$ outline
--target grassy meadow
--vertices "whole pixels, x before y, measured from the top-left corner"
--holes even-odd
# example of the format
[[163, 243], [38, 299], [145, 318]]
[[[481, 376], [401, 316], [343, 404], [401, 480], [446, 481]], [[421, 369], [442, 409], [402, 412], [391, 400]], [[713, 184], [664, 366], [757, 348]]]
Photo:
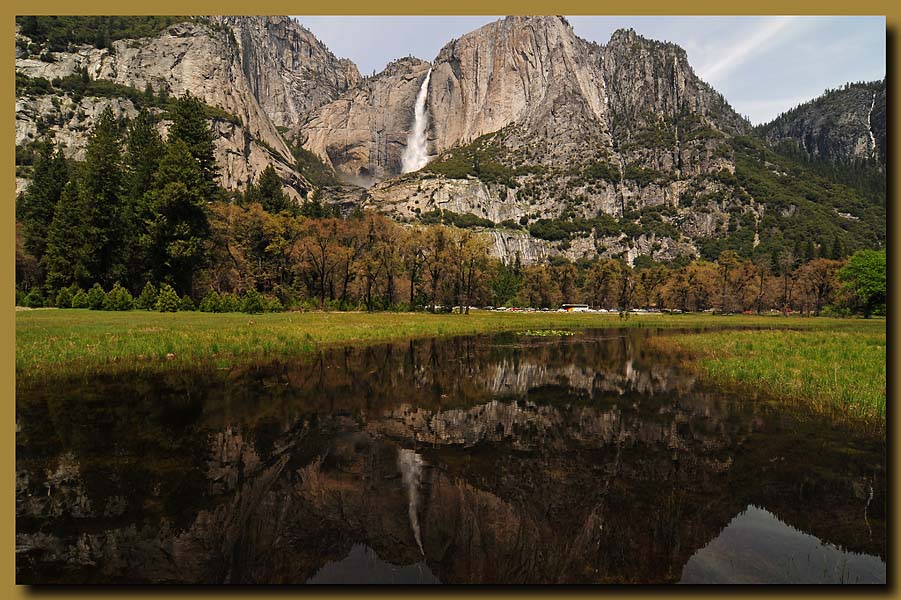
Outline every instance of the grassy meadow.
[[683, 353], [688, 366], [708, 379], [722, 384], [737, 385], [761, 391], [778, 398], [797, 400], [821, 412], [836, 413], [856, 421], [884, 423], [886, 406], [886, 342], [885, 321], [870, 321], [856, 320], [853, 328], [842, 330], [823, 330], [721, 331], [658, 337], [651, 342], [660, 351], [677, 351]]
[[662, 336], [654, 342], [661, 352], [682, 352], [689, 367], [720, 383], [757, 386], [781, 397], [802, 399], [820, 407], [844, 406], [856, 416], [885, 419], [885, 320], [739, 316], [635, 314], [624, 320], [614, 314], [570, 313], [503, 313], [474, 311], [470, 314], [293, 312], [252, 315], [237, 313], [220, 314], [193, 312], [164, 313], [141, 311], [118, 312], [49, 309], [16, 312], [16, 373], [20, 383], [36, 378], [138, 370], [168, 370], [206, 365], [226, 368], [239, 362], [296, 355], [329, 346], [366, 344], [418, 337], [449, 336], [505, 331], [574, 330], [591, 327], [639, 327], [699, 330], [695, 333]]

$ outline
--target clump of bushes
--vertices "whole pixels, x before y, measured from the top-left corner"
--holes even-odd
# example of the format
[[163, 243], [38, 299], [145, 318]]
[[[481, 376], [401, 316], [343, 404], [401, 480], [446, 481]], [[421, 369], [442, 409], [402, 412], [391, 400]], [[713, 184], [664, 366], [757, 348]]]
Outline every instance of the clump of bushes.
[[23, 300], [23, 304], [25, 307], [36, 308], [40, 308], [44, 306], [44, 299], [42, 294], [39, 288], [35, 287], [25, 296]]
[[106, 293], [100, 285], [99, 283], [95, 283], [87, 294], [87, 307], [92, 310], [102, 310], [104, 306], [104, 302], [106, 301]]
[[105, 292], [100, 284], [96, 282], [87, 293], [75, 284], [58, 290], [55, 296], [44, 298], [41, 288], [34, 288], [27, 294], [21, 290], [16, 289], [16, 305], [35, 308], [55, 305], [60, 308], [88, 308], [92, 310], [119, 311], [138, 310], [155, 310], [161, 312], [198, 311], [214, 313], [241, 312], [252, 314], [284, 311], [285, 307], [279, 296], [265, 296], [252, 287], [242, 294], [209, 292], [197, 305], [189, 294], [180, 295], [168, 284], [163, 284], [158, 290], [153, 283], [148, 281], [144, 286], [137, 298], [117, 281], [109, 292]]
[[79, 289], [73, 297], [71, 304], [72, 308], [81, 309], [88, 308], [89, 303], [88, 300], [88, 294], [84, 291]]
[[204, 297], [199, 306], [199, 310], [203, 312], [223, 313], [230, 312], [243, 312], [251, 314], [256, 314], [266, 312], [281, 312], [285, 310], [284, 305], [278, 297], [270, 297], [262, 295], [252, 287], [241, 296], [231, 293], [220, 294], [216, 291], [212, 291]]
[[158, 296], [158, 290], [152, 283], [148, 281], [142, 290], [135, 303], [136, 308], [144, 310], [151, 310], [155, 309]]
[[[65, 287], [59, 290], [56, 297], [56, 306], [59, 308], [71, 308], [72, 306], [74, 295], [72, 289]], [[80, 290], [75, 286], [75, 293]]]
[[160, 312], [176, 312], [178, 311], [181, 300], [173, 288], [169, 284], [164, 284], [160, 289], [156, 304], [156, 310]]
[[218, 293], [215, 290], [206, 295], [201, 301], [198, 309], [202, 312], [209, 312], [214, 313], [221, 312], [222, 299]]
[[191, 312], [196, 310], [194, 303], [192, 299], [189, 295], [186, 294], [182, 296], [179, 305], [179, 311], [186, 311]]
[[134, 306], [134, 299], [130, 292], [124, 288], [117, 282], [107, 294], [104, 302], [102, 308], [109, 311], [126, 311], [131, 310]]

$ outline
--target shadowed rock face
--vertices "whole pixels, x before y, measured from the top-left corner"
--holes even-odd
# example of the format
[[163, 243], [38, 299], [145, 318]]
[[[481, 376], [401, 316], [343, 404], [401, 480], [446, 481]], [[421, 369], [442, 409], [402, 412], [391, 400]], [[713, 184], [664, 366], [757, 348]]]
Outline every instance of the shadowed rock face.
[[706, 545], [703, 565], [732, 538], [719, 532], [750, 505], [760, 507], [791, 526], [849, 550], [885, 557], [885, 440], [873, 440], [794, 410], [706, 388], [663, 358], [645, 351], [646, 332], [596, 332], [561, 340], [512, 336], [420, 342], [330, 352], [298, 362], [278, 363], [227, 372], [185, 373], [94, 382], [54, 382], [17, 392], [17, 582], [300, 582], [334, 578], [363, 551], [374, 556], [379, 581], [404, 572], [403, 580], [455, 582], [670, 582], [679, 580], [690, 557]]

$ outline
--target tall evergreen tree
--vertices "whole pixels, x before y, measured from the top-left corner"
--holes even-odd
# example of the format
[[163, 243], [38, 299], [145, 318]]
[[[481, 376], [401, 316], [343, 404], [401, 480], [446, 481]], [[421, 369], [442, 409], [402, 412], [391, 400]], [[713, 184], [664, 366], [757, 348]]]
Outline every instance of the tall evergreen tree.
[[129, 217], [125, 200], [121, 142], [118, 123], [108, 105], [99, 118], [92, 132], [80, 177], [79, 193], [84, 196], [81, 201], [86, 213], [87, 224], [84, 233], [91, 264], [90, 268], [95, 280], [108, 287], [125, 276], [125, 256], [123, 252], [128, 233], [126, 224]]
[[218, 169], [214, 155], [214, 137], [208, 123], [204, 103], [188, 92], [175, 102], [172, 112], [173, 125], [170, 129], [168, 140], [170, 144], [175, 140], [182, 140], [187, 146], [192, 157], [197, 161], [201, 176], [201, 189], [206, 201], [212, 200], [217, 196], [218, 188], [216, 180], [218, 176]]
[[834, 260], [840, 260], [844, 259], [846, 253], [844, 247], [838, 234], [836, 232], [833, 243], [831, 258]]
[[55, 208], [68, 181], [68, 166], [60, 148], [55, 149], [47, 141], [40, 145], [34, 168], [33, 180], [22, 198], [20, 218], [22, 222], [25, 249], [40, 261], [46, 250], [49, 228], [53, 219]]
[[56, 290], [74, 283], [84, 288], [89, 287], [93, 280], [91, 265], [92, 261], [87, 243], [88, 233], [90, 226], [88, 211], [84, 203], [85, 195], [80, 192], [80, 179], [76, 177], [65, 186], [49, 229], [46, 257], [47, 261], [47, 284], [49, 288]]
[[156, 129], [153, 116], [144, 108], [129, 125], [125, 156], [127, 234], [125, 247], [128, 269], [126, 279], [127, 285], [135, 294], [146, 279], [147, 272], [146, 225], [152, 220], [153, 214], [147, 202], [147, 191], [153, 187], [155, 173], [166, 150], [164, 142]]
[[202, 192], [204, 177], [197, 163], [193, 160], [189, 147], [183, 140], [176, 138], [168, 147], [155, 176], [153, 188], [148, 194], [148, 204], [154, 216], [148, 226], [149, 258], [155, 281], [170, 282], [179, 294], [190, 293], [194, 271], [200, 266], [204, 257], [204, 242], [209, 230], [206, 208], [206, 199]]
[[256, 200], [260, 202], [264, 210], [274, 214], [286, 210], [294, 214], [298, 213], [296, 204], [289, 199], [282, 189], [282, 183], [275, 170], [271, 164], [263, 171], [256, 187]]

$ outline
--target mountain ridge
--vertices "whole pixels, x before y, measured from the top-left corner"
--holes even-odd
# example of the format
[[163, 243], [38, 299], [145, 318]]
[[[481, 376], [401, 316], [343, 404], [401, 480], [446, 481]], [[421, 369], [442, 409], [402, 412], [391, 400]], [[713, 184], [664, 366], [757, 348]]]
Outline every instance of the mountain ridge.
[[[843, 237], [847, 247], [863, 244], [862, 222], [878, 223], [886, 202], [865, 203], [849, 178], [811, 176], [814, 165], [779, 149], [802, 135], [798, 127], [750, 127], [721, 94], [694, 73], [684, 49], [675, 44], [648, 39], [627, 28], [615, 31], [605, 45], [579, 38], [563, 16], [502, 18], [446, 43], [431, 62], [410, 57], [397, 59], [375, 76], [362, 78], [352, 61], [336, 57], [312, 33], [290, 17], [206, 17], [168, 25], [157, 34], [108, 42], [108, 49], [76, 44], [54, 53], [17, 33], [17, 74], [51, 80], [87, 68], [90, 78], [177, 94], [187, 91], [237, 117], [236, 122], [214, 121], [223, 187], [240, 190], [271, 164], [297, 203], [313, 193], [324, 201], [373, 208], [410, 223], [449, 218], [455, 223], [473, 223], [493, 239], [494, 251], [512, 260], [509, 248], [518, 248], [524, 263], [562, 254], [571, 259], [594, 256], [671, 260], [690, 255], [708, 255], [721, 245], [760, 254], [774, 238], [792, 243], [791, 222], [773, 216], [810, 201], [816, 206], [815, 228], [821, 238]], [[104, 104], [117, 103], [120, 116], [133, 116], [136, 107], [126, 98], [83, 98], [78, 106], [67, 94], [49, 94], [17, 97], [17, 152], [38, 138], [38, 115], [51, 115], [49, 127], [76, 157], [94, 115]], [[429, 68], [427, 140], [431, 162], [417, 173], [400, 175], [402, 155], [413, 124], [413, 103]], [[296, 156], [302, 151], [314, 155], [352, 187], [332, 188], [310, 184]], [[848, 140], [860, 146], [860, 133], [852, 133], [826, 145], [838, 149]], [[885, 121], [876, 100], [866, 118]], [[884, 147], [884, 137], [874, 132], [872, 147]], [[818, 130], [828, 132], [830, 120], [825, 117]], [[874, 242], [884, 238], [884, 220]], [[760, 192], [748, 192], [752, 179]]]

